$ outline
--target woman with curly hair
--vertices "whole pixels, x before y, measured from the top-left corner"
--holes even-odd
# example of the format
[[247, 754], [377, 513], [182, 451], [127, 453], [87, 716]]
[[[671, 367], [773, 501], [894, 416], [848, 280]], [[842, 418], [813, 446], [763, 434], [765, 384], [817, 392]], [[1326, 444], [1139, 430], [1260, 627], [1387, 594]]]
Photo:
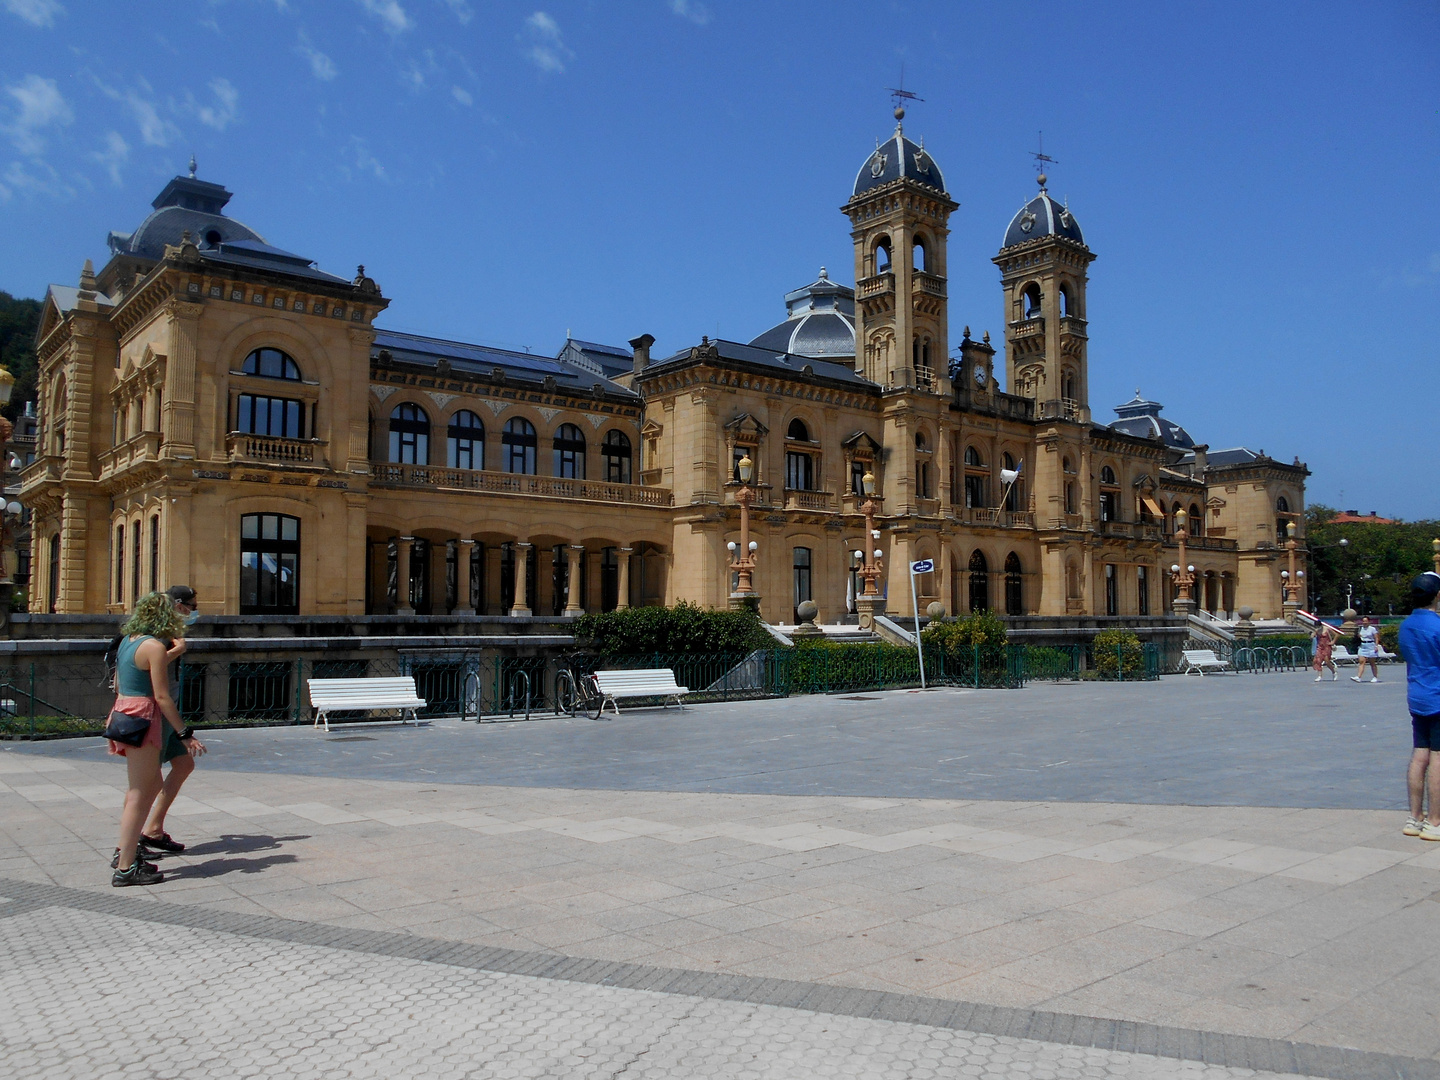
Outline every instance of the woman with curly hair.
[[142, 597], [122, 629], [123, 639], [118, 648], [115, 682], [117, 696], [113, 711], [149, 720], [149, 727], [138, 747], [110, 740], [110, 753], [127, 758], [128, 785], [121, 817], [118, 844], [112, 864], [112, 886], [153, 885], [165, 879], [155, 866], [138, 856], [140, 833], [162, 784], [160, 757], [165, 724], [169, 724], [192, 753], [205, 751], [181, 719], [169, 686], [166, 642], [183, 636], [186, 625], [170, 596], [154, 591]]

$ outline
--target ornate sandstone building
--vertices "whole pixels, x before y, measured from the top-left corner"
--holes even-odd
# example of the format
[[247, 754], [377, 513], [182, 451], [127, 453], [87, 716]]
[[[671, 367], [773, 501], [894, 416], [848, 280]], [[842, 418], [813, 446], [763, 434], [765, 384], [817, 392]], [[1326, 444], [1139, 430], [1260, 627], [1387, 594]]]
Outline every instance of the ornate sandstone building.
[[1284, 527], [1302, 513], [1306, 469], [1242, 449], [1209, 452], [1137, 394], [1109, 427], [1091, 420], [1086, 289], [1092, 253], [1072, 212], [1042, 189], [1011, 220], [997, 255], [1004, 317], [1004, 375], [988, 333], [949, 344], [947, 220], [956, 210], [936, 160], [897, 128], [862, 164], [845, 208], [854, 244], [854, 291], [826, 275], [787, 296], [787, 320], [746, 344], [711, 339], [660, 360], [643, 334], [623, 350], [570, 339], [554, 358], [381, 330], [373, 324], [390, 302], [361, 267], [351, 281], [320, 270], [223, 213], [231, 193], [192, 174], [171, 180], [134, 233], [109, 235], [110, 260], [97, 275], [87, 260], [78, 287], [50, 287], [39, 333], [41, 420], [36, 459], [25, 471], [23, 497], [34, 513], [31, 611], [123, 611], [142, 592], [183, 580], [198, 589], [204, 611], [237, 614], [561, 614], [682, 600], [724, 607], [734, 586], [726, 544], [739, 539], [738, 461], [751, 457], [757, 593], [770, 622], [792, 622], [797, 603], [813, 598], [828, 622], [856, 611], [855, 551], [865, 547], [860, 481], [874, 473], [890, 612], [911, 612], [907, 563], [931, 558], [936, 570], [919, 578], [920, 605], [1038, 615], [1158, 615], [1173, 609], [1176, 511], [1187, 511], [1198, 605], [1207, 611], [1280, 615]]

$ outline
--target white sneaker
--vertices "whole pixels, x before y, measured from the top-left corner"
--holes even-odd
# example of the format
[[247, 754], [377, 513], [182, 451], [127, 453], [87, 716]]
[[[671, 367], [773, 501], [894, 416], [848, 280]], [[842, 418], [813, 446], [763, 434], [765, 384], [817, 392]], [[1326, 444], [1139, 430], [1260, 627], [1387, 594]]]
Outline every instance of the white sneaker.
[[1350, 680], [1361, 684], [1362, 680], [1359, 676], [1352, 676]]
[[1381, 681], [1376, 677], [1371, 677], [1373, 678], [1369, 681], [1372, 683], [1378, 683]]
[[1317, 675], [1313, 682], [1319, 683], [1323, 681], [1323, 676]]
[[1422, 824], [1419, 834], [1421, 839], [1431, 841], [1440, 841], [1440, 826], [1430, 824], [1428, 821]]
[[1420, 836], [1424, 825], [1423, 820], [1413, 817], [1409, 817], [1402, 829], [1402, 833], [1407, 836]]

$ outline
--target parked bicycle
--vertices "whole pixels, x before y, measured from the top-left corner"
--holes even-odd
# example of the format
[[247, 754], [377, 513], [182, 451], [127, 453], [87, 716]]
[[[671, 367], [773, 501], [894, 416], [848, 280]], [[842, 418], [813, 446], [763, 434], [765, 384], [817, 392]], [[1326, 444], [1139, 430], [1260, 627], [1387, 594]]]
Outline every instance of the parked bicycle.
[[594, 673], [587, 670], [589, 657], [584, 654], [574, 653], [561, 658], [556, 676], [555, 703], [556, 714], [573, 716], [580, 713], [592, 720], [599, 720], [604, 700]]

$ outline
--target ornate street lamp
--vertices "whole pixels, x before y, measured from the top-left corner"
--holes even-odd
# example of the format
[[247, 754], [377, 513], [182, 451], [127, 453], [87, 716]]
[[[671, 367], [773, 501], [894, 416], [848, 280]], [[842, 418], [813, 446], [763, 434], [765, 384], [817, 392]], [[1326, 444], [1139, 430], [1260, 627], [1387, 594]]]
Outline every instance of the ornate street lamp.
[[873, 471], [868, 468], [860, 481], [864, 498], [861, 508], [865, 518], [864, 550], [855, 552], [855, 557], [859, 562], [857, 572], [864, 584], [862, 595], [856, 599], [862, 628], [872, 628], [875, 614], [884, 612], [884, 603], [878, 583], [883, 574], [881, 549], [876, 545], [881, 535], [874, 522], [879, 505], [875, 497], [876, 481]]
[[1175, 511], [1176, 533], [1179, 555], [1179, 563], [1171, 566], [1177, 591], [1177, 598], [1174, 605], [1177, 614], [1190, 615], [1194, 613], [1196, 604], [1192, 592], [1194, 580], [1194, 567], [1186, 563], [1186, 524], [1189, 516], [1183, 508]]
[[1282, 606], [1284, 617], [1288, 622], [1295, 622], [1300, 608], [1299, 592], [1304, 571], [1296, 572], [1297, 524], [1291, 519], [1286, 526], [1287, 539], [1286, 546], [1288, 557], [1288, 570], [1281, 571], [1282, 583]]
[[[11, 518], [18, 522], [21, 511], [20, 504], [7, 501], [4, 496], [4, 481], [0, 480], [0, 585], [13, 586], [13, 577], [18, 561], [18, 553], [14, 549], [14, 537], [10, 525]], [[18, 471], [20, 464], [17, 458], [7, 452], [9, 442], [13, 434], [13, 424], [7, 419], [0, 416], [0, 478], [5, 477], [10, 470]], [[10, 402], [16, 380], [13, 374], [0, 366], [0, 407]], [[0, 598], [4, 617], [8, 619], [9, 597], [7, 588], [6, 595]]]
[[758, 597], [753, 590], [753, 574], [756, 564], [755, 554], [759, 545], [749, 539], [750, 517], [750, 506], [756, 496], [750, 484], [754, 471], [754, 463], [747, 451], [737, 464], [741, 485], [735, 496], [741, 515], [741, 540], [738, 545], [732, 541], [726, 545], [731, 555], [730, 569], [737, 577], [736, 589], [731, 595], [731, 606], [737, 607], [744, 606], [758, 607]]

